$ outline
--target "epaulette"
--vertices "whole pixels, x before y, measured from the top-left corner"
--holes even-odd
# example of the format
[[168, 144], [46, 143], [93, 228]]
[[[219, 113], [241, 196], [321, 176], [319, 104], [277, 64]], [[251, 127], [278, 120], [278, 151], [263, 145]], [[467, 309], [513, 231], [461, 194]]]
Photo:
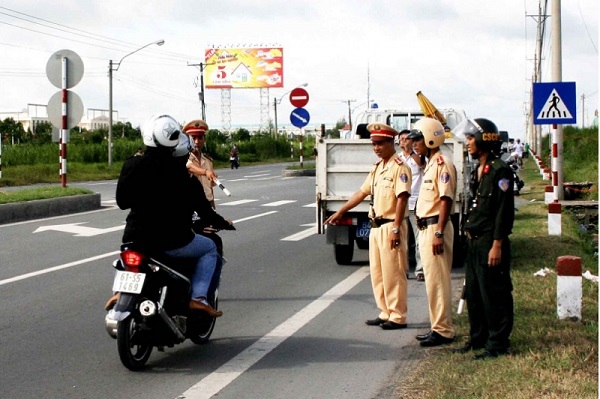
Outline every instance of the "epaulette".
[[373, 165], [379, 165], [383, 160], [384, 159], [380, 159]]
[[398, 165], [402, 165], [404, 163], [400, 157], [395, 157], [395, 161]]
[[208, 160], [212, 162], [213, 160], [213, 158], [208, 155], [203, 153], [202, 156], [203, 156]]
[[444, 160], [443, 156], [441, 155], [440, 155], [437, 160], [437, 164], [439, 165], [443, 165], [445, 161]]

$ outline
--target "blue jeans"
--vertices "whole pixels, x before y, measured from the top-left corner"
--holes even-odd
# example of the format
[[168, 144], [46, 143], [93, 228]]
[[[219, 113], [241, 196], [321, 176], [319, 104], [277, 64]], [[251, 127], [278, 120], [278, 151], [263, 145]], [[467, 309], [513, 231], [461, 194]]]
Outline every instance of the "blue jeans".
[[211, 300], [217, 287], [221, 272], [222, 264], [222, 260], [213, 241], [203, 236], [196, 234], [194, 238], [190, 243], [183, 247], [171, 250], [165, 251], [166, 255], [176, 258], [182, 258], [186, 259], [193, 258], [197, 259], [195, 270], [191, 279], [192, 290], [191, 297], [195, 299], [204, 298]]

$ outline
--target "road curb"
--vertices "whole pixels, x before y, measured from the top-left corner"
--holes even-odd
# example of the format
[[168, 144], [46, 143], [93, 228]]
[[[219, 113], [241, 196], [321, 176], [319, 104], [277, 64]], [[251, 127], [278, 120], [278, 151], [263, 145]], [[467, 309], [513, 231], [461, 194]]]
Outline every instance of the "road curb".
[[0, 204], [0, 224], [13, 223], [28, 220], [56, 216], [93, 210], [101, 208], [101, 194], [95, 193], [56, 198], [5, 204]]

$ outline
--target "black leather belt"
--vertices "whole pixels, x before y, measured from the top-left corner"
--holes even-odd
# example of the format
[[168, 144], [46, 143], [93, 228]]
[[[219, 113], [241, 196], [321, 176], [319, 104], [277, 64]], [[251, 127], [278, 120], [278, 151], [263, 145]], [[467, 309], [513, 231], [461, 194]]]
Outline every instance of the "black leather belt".
[[371, 223], [371, 227], [373, 227], [377, 228], [387, 223], [393, 222], [395, 220], [393, 219], [376, 218], [374, 219], [370, 219]]
[[430, 217], [422, 218], [417, 217], [417, 225], [420, 230], [425, 230], [428, 226], [433, 224], [437, 224], [439, 220], [439, 215], [438, 215]]
[[465, 231], [465, 233], [466, 237], [470, 240], [478, 239], [484, 236], [489, 234], [490, 233], [478, 234], [474, 234], [468, 231]]

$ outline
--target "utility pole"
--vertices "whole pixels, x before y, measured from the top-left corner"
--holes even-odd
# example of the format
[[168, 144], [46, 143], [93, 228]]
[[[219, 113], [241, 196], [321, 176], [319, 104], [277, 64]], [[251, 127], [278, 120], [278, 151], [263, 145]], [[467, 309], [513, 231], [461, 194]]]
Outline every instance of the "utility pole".
[[[563, 184], [563, 127], [561, 123], [552, 125], [553, 130], [552, 141], [552, 153], [553, 157], [552, 172], [552, 177], [554, 189], [554, 200], [559, 201], [564, 199]], [[552, 82], [562, 82], [562, 60], [561, 15], [561, 0], [553, 0], [552, 5], [552, 22], [551, 26], [552, 44]]]
[[197, 64], [189, 64], [188, 62], [188, 66], [193, 66], [197, 67], [200, 71], [200, 92], [198, 93], [200, 102], [201, 102], [201, 108], [202, 120], [206, 122], [206, 111], [205, 98], [204, 79], [203, 74], [204, 68], [207, 64], [201, 62]]
[[351, 104], [352, 102], [356, 102], [356, 99], [351, 99], [353, 100], [342, 100], [342, 102], [347, 102], [348, 106], [348, 115], [349, 117], [348, 122], [350, 129], [352, 129], [351, 112]]
[[[542, 8], [541, 3], [538, 3], [538, 13], [534, 15], [527, 15], [535, 20], [537, 24], [536, 45], [536, 49], [534, 61], [533, 83], [540, 83], [542, 74], [541, 68], [542, 54], [543, 40], [545, 28], [545, 23], [547, 16], [545, 7], [542, 13]], [[529, 127], [531, 134], [532, 141], [531, 146], [537, 154], [542, 154], [542, 149], [541, 126], [532, 124], [535, 117], [533, 110], [533, 90], [531, 90], [530, 100]]]
[[582, 129], [585, 128], [585, 94], [582, 94], [581, 99], [582, 97], [582, 110], [581, 123], [581, 127]]

